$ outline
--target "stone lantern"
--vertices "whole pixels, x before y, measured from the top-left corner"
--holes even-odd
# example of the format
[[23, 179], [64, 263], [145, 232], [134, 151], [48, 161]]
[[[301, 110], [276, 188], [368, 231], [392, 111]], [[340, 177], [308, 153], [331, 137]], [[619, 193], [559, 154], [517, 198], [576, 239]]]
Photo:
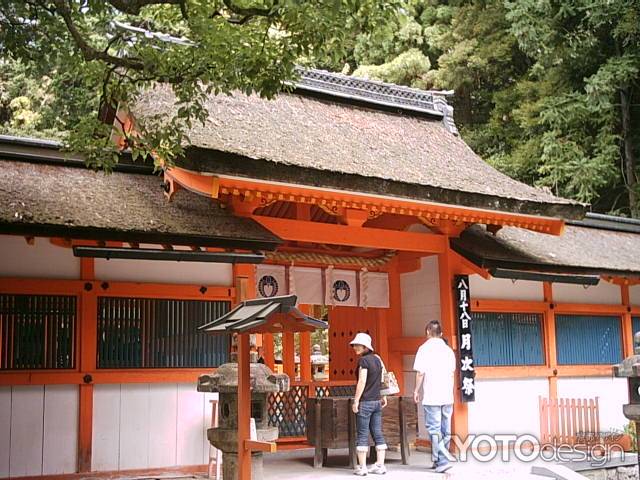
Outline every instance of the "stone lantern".
[[[207, 438], [212, 445], [223, 452], [223, 479], [228, 480], [237, 480], [238, 434], [238, 418], [237, 403], [238, 381], [238, 362], [231, 362], [220, 366], [215, 373], [201, 375], [198, 380], [197, 391], [202, 392], [219, 392], [219, 425], [215, 428], [210, 428], [207, 432]], [[289, 376], [282, 374], [275, 374], [264, 364], [256, 363], [257, 358], [252, 358], [250, 366], [251, 408], [251, 418], [255, 420], [256, 434], [255, 440], [269, 442], [275, 441], [278, 437], [278, 427], [268, 426], [268, 397], [271, 392], [281, 392], [289, 390]], [[262, 478], [263, 464], [263, 451], [252, 452], [252, 470], [257, 478]]]
[[[249, 334], [312, 331], [318, 328], [327, 329], [327, 322], [310, 317], [296, 308], [297, 298], [295, 295], [262, 298], [243, 301], [232, 310], [221, 317], [202, 325], [199, 330], [211, 334], [238, 334], [238, 350], [237, 363], [230, 363], [220, 366], [215, 373], [201, 376], [198, 382], [198, 392], [219, 392], [219, 427], [210, 429], [207, 435], [210, 443], [223, 452], [223, 475], [225, 480], [263, 479], [263, 451], [275, 451], [275, 441], [278, 436], [278, 428], [268, 426], [268, 394], [272, 392], [287, 391], [289, 387], [289, 379], [287, 375], [273, 373], [266, 365], [256, 363], [257, 357], [249, 358]], [[255, 438], [249, 438], [249, 418], [254, 418], [256, 427]], [[239, 449], [242, 444], [245, 448]]]
[[[634, 354], [624, 359], [622, 363], [613, 366], [613, 372], [616, 377], [626, 377], [628, 382], [629, 400], [628, 404], [623, 405], [623, 413], [625, 417], [635, 423], [636, 432], [640, 432], [640, 338], [640, 331], [634, 335]], [[637, 435], [637, 447], [640, 452], [640, 436]], [[640, 467], [640, 455], [638, 455], [638, 462]]]

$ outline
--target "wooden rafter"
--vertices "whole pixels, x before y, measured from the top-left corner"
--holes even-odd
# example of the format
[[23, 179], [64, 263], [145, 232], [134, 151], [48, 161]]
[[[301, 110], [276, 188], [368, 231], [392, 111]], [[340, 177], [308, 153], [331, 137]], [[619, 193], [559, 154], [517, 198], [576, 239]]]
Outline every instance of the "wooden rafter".
[[491, 225], [507, 225], [557, 235], [562, 234], [565, 222], [561, 219], [487, 210], [384, 196], [272, 182], [267, 182], [236, 177], [205, 175], [175, 167], [165, 171], [165, 179], [178, 183], [183, 187], [200, 194], [219, 199], [227, 199], [237, 197], [254, 199], [261, 205], [280, 200], [301, 204], [316, 205], [324, 210], [336, 213], [345, 209], [362, 210], [367, 211], [370, 219], [385, 213], [405, 215], [418, 217], [427, 224], [432, 220], [439, 221], [446, 220], [458, 225], [477, 223]]
[[270, 217], [254, 216], [252, 218], [283, 240], [367, 248], [430, 253], [439, 253], [445, 250], [447, 238], [443, 236], [425, 233], [418, 233], [376, 229], [364, 227], [355, 227], [346, 225], [326, 224], [315, 222], [309, 222]]

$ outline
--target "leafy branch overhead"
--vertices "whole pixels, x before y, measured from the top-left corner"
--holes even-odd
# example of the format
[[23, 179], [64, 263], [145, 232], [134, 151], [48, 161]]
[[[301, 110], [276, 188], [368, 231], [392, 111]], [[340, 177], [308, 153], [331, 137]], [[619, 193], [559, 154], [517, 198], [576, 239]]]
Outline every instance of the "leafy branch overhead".
[[152, 151], [170, 162], [188, 141], [185, 132], [191, 124], [205, 119], [204, 99], [211, 94], [226, 94], [237, 91], [270, 97], [282, 90], [285, 82], [295, 78], [295, 66], [308, 58], [339, 58], [344, 55], [345, 37], [353, 36], [355, 32], [371, 30], [385, 21], [394, 10], [393, 3], [371, 0], [326, 0], [309, 2], [297, 0], [32, 0], [21, 2], [0, 0], [0, 64], [10, 68], [25, 68], [31, 74], [57, 79], [52, 87], [55, 95], [63, 99], [70, 90], [74, 90], [73, 105], [61, 109], [63, 129], [69, 132], [68, 143], [72, 149], [84, 152], [94, 166], [109, 169], [117, 159], [110, 137], [112, 127], [100, 121], [98, 114], [135, 100], [138, 93], [156, 82], [171, 83], [180, 104], [176, 117], [137, 126], [139, 138], [130, 144], [135, 157]]

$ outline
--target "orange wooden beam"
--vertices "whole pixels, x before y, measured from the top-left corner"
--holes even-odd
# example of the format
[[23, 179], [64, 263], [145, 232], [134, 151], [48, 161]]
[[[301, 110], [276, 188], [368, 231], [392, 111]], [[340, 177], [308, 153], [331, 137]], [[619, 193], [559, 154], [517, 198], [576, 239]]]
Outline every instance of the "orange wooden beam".
[[277, 450], [277, 444], [274, 442], [261, 441], [251, 440], [245, 440], [244, 445], [245, 449], [251, 451], [259, 451], [271, 453], [275, 453]]
[[455, 252], [451, 249], [451, 258], [453, 263], [457, 264], [456, 273], [468, 275], [476, 274], [480, 275], [483, 279], [490, 279], [491, 276], [487, 270], [480, 267], [474, 264], [464, 257]]
[[555, 307], [553, 303], [553, 285], [549, 282], [543, 282], [543, 294], [545, 306], [543, 322], [545, 361], [550, 370], [548, 377], [549, 387], [549, 398], [554, 399], [558, 398], [557, 389], [557, 375], [558, 371], [557, 356], [556, 328], [555, 315]]
[[69, 384], [84, 385], [84, 375], [90, 375], [92, 384], [152, 383], [195, 383], [200, 375], [204, 373], [211, 373], [212, 368], [202, 369], [177, 369], [145, 369], [107, 370], [103, 369], [91, 371], [67, 370], [56, 370], [6, 371], [0, 372], [0, 385], [36, 385], [59, 384]]
[[389, 349], [391, 352], [403, 354], [412, 355], [416, 353], [418, 349], [425, 341], [425, 337], [408, 337], [401, 336], [397, 337], [393, 337], [389, 338]]
[[623, 315], [627, 310], [625, 306], [612, 304], [611, 305], [601, 304], [587, 304], [565, 303], [556, 303], [554, 309], [556, 314], [564, 314], [607, 315]]
[[497, 366], [493, 367], [485, 366], [476, 366], [476, 379], [511, 379], [532, 378], [547, 378], [553, 375], [552, 370], [546, 366], [542, 365], [540, 366], [526, 366], [526, 373], [523, 371], [523, 366]]
[[634, 354], [634, 342], [633, 338], [634, 334], [633, 329], [633, 318], [632, 309], [630, 303], [630, 298], [629, 285], [623, 285], [620, 286], [621, 292], [621, 299], [622, 303], [625, 308], [625, 311], [623, 315], [623, 327], [622, 331], [623, 339], [623, 351], [624, 357], [628, 357]]
[[432, 253], [442, 253], [446, 247], [446, 237], [432, 234], [394, 231], [352, 226], [320, 223], [259, 216], [252, 216], [253, 219], [284, 240], [336, 245], [405, 251]]
[[235, 287], [207, 285], [163, 284], [90, 280], [40, 279], [5, 277], [0, 277], [0, 292], [11, 294], [41, 294], [66, 295], [80, 294], [88, 286], [99, 296], [158, 298], [176, 299], [229, 300], [236, 295]]
[[481, 223], [491, 225], [508, 225], [558, 235], [562, 234], [564, 227], [564, 221], [556, 218], [535, 216], [458, 206], [378, 195], [265, 181], [237, 177], [204, 175], [175, 167], [165, 171], [165, 178], [169, 178], [190, 190], [213, 198], [229, 197], [255, 198], [266, 204], [278, 200], [317, 205], [327, 209], [347, 208], [367, 210], [376, 214], [383, 213], [416, 216], [429, 222], [432, 218], [437, 221], [443, 220], [461, 223]]
[[509, 300], [479, 299], [473, 299], [473, 292], [471, 292], [472, 298], [472, 304], [471, 302], [472, 311], [483, 312], [499, 312], [522, 313], [544, 313], [547, 308], [547, 304], [544, 302]]

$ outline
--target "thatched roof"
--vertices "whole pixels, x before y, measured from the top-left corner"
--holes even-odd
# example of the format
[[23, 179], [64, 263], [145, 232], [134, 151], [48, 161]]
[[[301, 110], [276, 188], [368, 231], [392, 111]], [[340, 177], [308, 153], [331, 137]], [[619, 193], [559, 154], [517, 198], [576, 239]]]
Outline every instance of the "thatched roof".
[[502, 227], [495, 236], [480, 226], [474, 226], [463, 232], [460, 238], [451, 240], [453, 249], [481, 267], [489, 269], [500, 268], [559, 273], [593, 274], [597, 275], [640, 276], [640, 232], [625, 231], [588, 227], [586, 222], [581, 225], [567, 225], [565, 232], [562, 236], [557, 237], [512, 227]]
[[[309, 91], [307, 85], [293, 93], [282, 93], [272, 100], [241, 94], [212, 96], [206, 103], [210, 115], [205, 124], [195, 124], [188, 134], [193, 146], [179, 165], [190, 170], [238, 175], [254, 178], [386, 195], [518, 213], [576, 218], [584, 214], [583, 206], [513, 180], [486, 164], [448, 125], [450, 116], [398, 103], [396, 109], [390, 109], [388, 103], [395, 100], [393, 88], [386, 92], [387, 105], [355, 98], [340, 91]], [[131, 110], [136, 119], [158, 115], [165, 118], [176, 111], [175, 97], [168, 86], [159, 86], [144, 93]], [[395, 94], [407, 96], [403, 89]], [[434, 105], [443, 105], [440, 99]]]
[[70, 166], [14, 160], [0, 156], [0, 233], [8, 233], [151, 243], [230, 247], [253, 249], [275, 249], [280, 240], [252, 220], [235, 217], [211, 200], [185, 191], [169, 203], [163, 196], [161, 179], [156, 175], [115, 172], [109, 175], [88, 170], [82, 164]]

